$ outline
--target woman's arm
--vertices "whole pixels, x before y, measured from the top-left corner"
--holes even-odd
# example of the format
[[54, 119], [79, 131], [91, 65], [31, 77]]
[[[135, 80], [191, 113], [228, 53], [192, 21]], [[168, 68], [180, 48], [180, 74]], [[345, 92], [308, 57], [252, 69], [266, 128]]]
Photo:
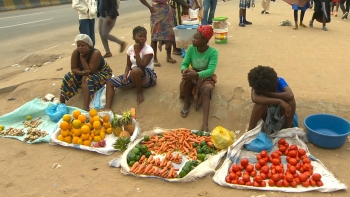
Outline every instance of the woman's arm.
[[84, 70], [90, 70], [91, 75], [92, 74], [96, 73], [100, 65], [101, 60], [102, 56], [99, 50], [94, 50], [91, 55], [90, 60], [91, 61], [87, 62], [87, 57], [80, 57], [82, 64], [84, 68]]
[[290, 86], [286, 86], [283, 90], [284, 92], [279, 93], [275, 92], [268, 92], [264, 94], [266, 96], [272, 98], [282, 99], [283, 101], [288, 102], [294, 99], [294, 95], [292, 91], [289, 87]]
[[185, 2], [184, 0], [172, 0], [175, 2], [181, 5], [185, 8], [190, 8], [190, 5]]
[[216, 69], [217, 64], [218, 60], [218, 51], [216, 50], [215, 49], [211, 55], [210, 54], [208, 68], [205, 70], [198, 72], [199, 79], [200, 78], [205, 78], [209, 77], [213, 75]]
[[125, 69], [124, 78], [125, 79], [126, 79], [128, 75], [130, 70], [131, 70], [131, 66], [132, 64], [130, 58], [129, 54], [128, 56], [127, 54], [127, 64]]
[[285, 103], [282, 99], [266, 97], [266, 96], [259, 94], [258, 95], [254, 89], [253, 88], [251, 92], [251, 96], [252, 102], [253, 102], [257, 104], [266, 105], [270, 105], [275, 104], [282, 105], [282, 103]]
[[80, 70], [78, 63], [78, 58], [81, 58], [77, 56], [79, 55], [79, 54], [77, 49], [75, 49], [72, 54], [71, 57], [71, 69], [74, 74], [82, 76], [83, 75], [85, 74]]
[[[153, 54], [151, 54], [150, 51], [146, 51], [146, 53], [150, 53], [150, 54], [143, 55], [142, 60], [140, 56], [141, 47], [140, 45], [136, 43], [133, 47], [134, 47], [134, 59], [135, 57], [137, 67], [145, 68], [150, 62], [152, 60]], [[153, 53], [153, 50], [152, 51]]]
[[149, 3], [145, 0], [140, 0], [140, 2], [148, 8], [151, 12], [151, 13], [154, 12], [153, 7], [149, 5]]

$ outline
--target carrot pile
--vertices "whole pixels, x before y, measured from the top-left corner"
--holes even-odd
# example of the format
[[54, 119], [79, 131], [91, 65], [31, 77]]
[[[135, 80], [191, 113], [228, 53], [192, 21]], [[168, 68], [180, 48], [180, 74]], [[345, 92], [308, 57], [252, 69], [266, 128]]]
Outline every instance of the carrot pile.
[[209, 147], [213, 147], [213, 143], [210, 136], [199, 136], [193, 133], [188, 129], [178, 129], [174, 130], [170, 130], [162, 133], [161, 137], [157, 135], [151, 136], [149, 141], [143, 141], [141, 145], [146, 145], [148, 148], [150, 150], [157, 154], [161, 154], [166, 152], [171, 153], [174, 151], [181, 151], [184, 155], [188, 155], [189, 158], [193, 160], [197, 160], [197, 150], [193, 146], [194, 143], [199, 143], [205, 140]]

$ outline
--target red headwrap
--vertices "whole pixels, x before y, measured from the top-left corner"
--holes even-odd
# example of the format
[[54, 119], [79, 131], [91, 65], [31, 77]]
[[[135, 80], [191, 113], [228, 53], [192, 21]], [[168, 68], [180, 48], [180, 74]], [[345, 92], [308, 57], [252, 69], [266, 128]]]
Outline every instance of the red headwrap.
[[202, 25], [198, 27], [198, 31], [208, 40], [210, 40], [213, 35], [214, 34], [213, 29], [210, 25], [206, 25], [202, 26]]

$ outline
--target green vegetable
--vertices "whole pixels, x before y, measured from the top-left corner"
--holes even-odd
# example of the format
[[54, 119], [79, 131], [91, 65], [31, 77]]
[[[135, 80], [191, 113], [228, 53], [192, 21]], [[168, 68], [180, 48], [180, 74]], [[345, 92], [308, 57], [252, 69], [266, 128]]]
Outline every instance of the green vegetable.
[[135, 154], [141, 153], [140, 152], [140, 150], [139, 149], [135, 147], [131, 152]]
[[148, 151], [148, 147], [144, 145], [142, 145], [140, 149], [143, 154], [144, 154]]
[[196, 148], [198, 145], [199, 144], [195, 142], [192, 146]]
[[131, 152], [131, 154], [130, 152], [127, 156], [127, 159], [130, 161], [135, 161], [136, 155], [135, 154]]
[[200, 142], [200, 146], [203, 146], [207, 144], [205, 140], [204, 140]]
[[136, 155], [135, 157], [135, 161], [139, 161], [141, 157], [140, 153], [139, 155]]
[[202, 153], [202, 151], [199, 145], [198, 147], [197, 145], [196, 150], [197, 150], [197, 154]]
[[126, 137], [122, 138], [118, 138], [114, 144], [113, 145], [113, 146], [115, 149], [123, 151], [126, 150], [127, 147], [130, 141], [130, 138], [129, 137]]
[[139, 144], [138, 144], [134, 147], [140, 149], [141, 149], [141, 145]]
[[130, 166], [132, 166], [135, 162], [136, 161], [131, 161], [127, 164]]
[[151, 151], [147, 151], [145, 154], [145, 155], [148, 159], [149, 155], [150, 157], [152, 153], [151, 152]]
[[205, 132], [204, 135], [206, 136], [210, 136], [212, 135], [208, 132]]
[[203, 162], [205, 160], [206, 154], [200, 153], [202, 154], [198, 154], [197, 157], [197, 159]]
[[145, 141], [149, 141], [150, 139], [148, 135], [145, 135], [143, 140]]
[[200, 130], [195, 133], [199, 136], [203, 136], [203, 131], [200, 131]]
[[182, 178], [186, 176], [188, 174], [182, 170], [179, 174], [179, 178]]

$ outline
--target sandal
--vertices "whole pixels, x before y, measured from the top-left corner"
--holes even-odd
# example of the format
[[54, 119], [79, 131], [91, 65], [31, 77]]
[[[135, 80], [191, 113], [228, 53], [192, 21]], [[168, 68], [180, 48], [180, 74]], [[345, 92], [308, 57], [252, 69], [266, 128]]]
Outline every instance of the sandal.
[[107, 53], [102, 57], [105, 58], [112, 57], [112, 53]]
[[181, 115], [183, 118], [187, 117], [189, 110], [190, 109], [186, 110], [182, 109], [181, 114]]
[[161, 65], [158, 61], [154, 61], [154, 67], [161, 67]]
[[170, 63], [174, 63], [172, 64], [177, 63], [177, 61], [171, 58], [166, 60], [166, 61]]
[[313, 23], [312, 20], [310, 20], [309, 25], [310, 29], [311, 28], [313, 27]]
[[127, 47], [127, 43], [125, 42], [124, 41], [120, 48], [120, 51], [118, 52], [122, 53], [125, 49]]
[[183, 54], [179, 51], [175, 51], [173, 52], [172, 53], [172, 54], [177, 55], [181, 55]]

